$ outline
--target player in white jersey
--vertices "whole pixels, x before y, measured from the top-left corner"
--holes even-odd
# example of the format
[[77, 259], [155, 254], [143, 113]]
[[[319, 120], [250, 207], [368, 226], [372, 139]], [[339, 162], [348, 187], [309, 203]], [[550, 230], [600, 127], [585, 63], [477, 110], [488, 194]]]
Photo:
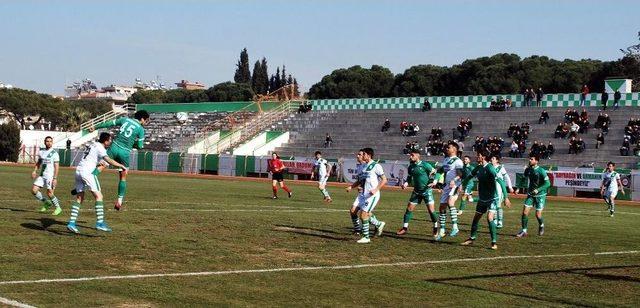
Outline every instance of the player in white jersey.
[[600, 188], [600, 192], [608, 208], [611, 217], [615, 216], [614, 215], [615, 209], [615, 199], [617, 195], [618, 191], [624, 195], [625, 194], [623, 186], [621, 181], [620, 176], [615, 170], [615, 163], [611, 162], [608, 162], [606, 171], [603, 175], [603, 180]]
[[[59, 165], [60, 157], [56, 150], [52, 148], [53, 142], [52, 137], [48, 136], [44, 139], [45, 149], [39, 150], [37, 157], [36, 164], [31, 176], [34, 180], [31, 191], [35, 198], [42, 202], [41, 212], [46, 212], [52, 203], [55, 207], [53, 215], [58, 216], [62, 211], [58, 198], [54, 194], [57, 183], [57, 178], [59, 170]], [[46, 200], [40, 191], [41, 188], [45, 188], [49, 200]]]
[[108, 156], [106, 148], [110, 146], [112, 142], [112, 138], [110, 134], [105, 132], [100, 134], [99, 139], [86, 149], [82, 159], [76, 168], [75, 177], [75, 183], [76, 199], [72, 204], [71, 216], [67, 226], [69, 230], [75, 233], [79, 233], [79, 229], [76, 225], [76, 221], [79, 214], [79, 210], [81, 205], [84, 200], [84, 190], [89, 189], [96, 199], [95, 208], [97, 220], [96, 223], [96, 229], [101, 231], [110, 232], [111, 230], [104, 221], [104, 208], [103, 197], [97, 175], [97, 165], [104, 165], [105, 162], [123, 170], [126, 172], [127, 168], [123, 165], [117, 162]]
[[439, 242], [445, 235], [445, 229], [447, 208], [449, 208], [451, 216], [452, 228], [450, 234], [453, 237], [457, 235], [459, 231], [457, 222], [458, 220], [457, 209], [455, 204], [459, 194], [461, 187], [463, 164], [462, 160], [457, 157], [459, 147], [457, 143], [453, 141], [449, 141], [447, 144], [446, 151], [447, 156], [443, 161], [442, 167], [439, 169], [440, 173], [444, 173], [444, 182], [440, 200], [439, 215], [440, 230], [435, 239]]
[[353, 184], [347, 187], [347, 192], [351, 191], [351, 189], [359, 186], [362, 190], [358, 196], [358, 211], [362, 226], [362, 238], [356, 242], [361, 243], [370, 243], [369, 230], [370, 222], [376, 226], [377, 236], [381, 236], [386, 222], [378, 221], [373, 211], [380, 199], [380, 189], [387, 183], [387, 179], [384, 173], [383, 167], [373, 160], [374, 152], [372, 148], [364, 148], [359, 151], [364, 165], [358, 175], [357, 181]]
[[502, 206], [503, 202], [509, 208], [512, 206], [507, 193], [513, 193], [514, 191], [510, 177], [507, 172], [505, 168], [500, 163], [500, 157], [496, 155], [491, 155], [491, 162], [497, 172], [496, 177], [496, 181], [498, 186], [498, 190], [497, 190], [499, 197], [497, 209], [496, 226], [498, 228], [502, 228], [503, 226], [504, 210]]
[[315, 154], [316, 161], [314, 162], [314, 166], [312, 171], [311, 178], [313, 179], [315, 174], [318, 179], [318, 188], [323, 196], [324, 201], [329, 203], [333, 201], [332, 200], [326, 188], [326, 184], [328, 179], [330, 175], [330, 168], [328, 163], [326, 159], [322, 158], [322, 155], [320, 151], [316, 151]]

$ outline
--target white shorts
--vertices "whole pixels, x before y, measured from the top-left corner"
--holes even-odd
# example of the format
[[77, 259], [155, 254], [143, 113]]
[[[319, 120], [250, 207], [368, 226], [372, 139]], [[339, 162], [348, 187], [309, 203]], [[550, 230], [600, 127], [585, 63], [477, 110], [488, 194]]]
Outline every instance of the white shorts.
[[618, 190], [605, 190], [604, 196], [609, 199], [614, 200], [616, 197], [618, 193]]
[[322, 185], [326, 185], [327, 182], [329, 177], [327, 176], [323, 176], [325, 177], [320, 176], [318, 182], [318, 184]]
[[440, 200], [441, 205], [442, 204], [448, 204], [449, 198], [453, 196], [456, 196], [457, 198], [459, 187], [460, 186], [456, 186], [456, 187], [452, 189], [447, 183], [446, 186], [443, 188]]
[[52, 181], [53, 179], [48, 177], [42, 176], [40, 176], [34, 181], [33, 185], [41, 188], [45, 188], [49, 190], [54, 189], [54, 188], [52, 185]]
[[75, 176], [75, 190], [79, 193], [84, 191], [88, 187], [90, 191], [96, 192], [100, 192], [101, 190], [100, 184], [98, 179], [96, 175], [91, 172], [84, 172], [76, 171]]
[[357, 199], [358, 203], [358, 209], [364, 212], [371, 213], [374, 209], [380, 199], [380, 192], [376, 193], [377, 194], [367, 196], [363, 194], [359, 194]]

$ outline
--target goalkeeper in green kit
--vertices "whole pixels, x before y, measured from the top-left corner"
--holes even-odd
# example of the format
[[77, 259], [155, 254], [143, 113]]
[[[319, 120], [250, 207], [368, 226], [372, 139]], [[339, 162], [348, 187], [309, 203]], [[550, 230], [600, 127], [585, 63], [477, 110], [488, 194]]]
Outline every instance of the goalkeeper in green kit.
[[[130, 154], [134, 146], [139, 149], [143, 149], [143, 144], [145, 133], [143, 126], [148, 125], [150, 118], [149, 112], [143, 110], [139, 110], [134, 114], [134, 118], [123, 117], [113, 120], [101, 123], [90, 128], [90, 132], [96, 129], [119, 126], [119, 130], [112, 144], [107, 153], [109, 157], [128, 168], [130, 164], [129, 163]], [[119, 170], [118, 196], [114, 208], [119, 211], [122, 206], [126, 192], [127, 182], [126, 183], [127, 174], [127, 170]], [[97, 174], [105, 168], [101, 166], [97, 170]]]

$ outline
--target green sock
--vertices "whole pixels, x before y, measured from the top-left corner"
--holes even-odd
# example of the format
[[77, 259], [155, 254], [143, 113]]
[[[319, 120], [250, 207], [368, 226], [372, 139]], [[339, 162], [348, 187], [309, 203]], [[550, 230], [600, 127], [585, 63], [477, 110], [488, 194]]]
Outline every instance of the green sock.
[[362, 233], [363, 237], [368, 238], [369, 238], [369, 232], [370, 220], [368, 219], [363, 219], [362, 222]]
[[432, 223], [437, 223], [438, 219], [438, 214], [435, 212], [431, 212], [429, 213]]
[[329, 198], [330, 198], [330, 196], [327, 190], [326, 191], [326, 187], [325, 189], [319, 189], [321, 193], [324, 196], [322, 197]]
[[522, 230], [526, 232], [527, 230], [528, 220], [528, 216], [524, 214], [523, 213], [521, 218], [522, 226]]
[[543, 217], [539, 217], [541, 218], [537, 218], [539, 225], [539, 226], [543, 227], [544, 225], [544, 221]]
[[504, 211], [502, 207], [499, 207], [497, 210], [497, 217], [496, 222], [498, 223], [502, 223], [503, 221], [504, 215]]
[[377, 227], [381, 226], [380, 225], [380, 222], [375, 215], [371, 214], [370, 219], [370, 223], [376, 226]]
[[406, 209], [403, 220], [403, 226], [404, 228], [408, 228], [409, 223], [411, 220], [413, 215], [413, 211], [411, 211], [408, 209]]
[[459, 210], [465, 210], [467, 202], [468, 201], [464, 198], [462, 198], [460, 203]]
[[123, 180], [120, 180], [118, 186], [118, 197], [123, 199], [125, 195], [126, 191], [127, 182]]
[[497, 228], [495, 220], [491, 220], [490, 222], [489, 220], [489, 227], [491, 239], [492, 244], [497, 242]]

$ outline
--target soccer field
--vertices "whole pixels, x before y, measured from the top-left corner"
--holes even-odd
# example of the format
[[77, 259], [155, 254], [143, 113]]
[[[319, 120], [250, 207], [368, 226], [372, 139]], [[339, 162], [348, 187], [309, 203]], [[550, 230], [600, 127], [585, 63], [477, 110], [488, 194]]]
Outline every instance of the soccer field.
[[[479, 238], [473, 247], [459, 245], [469, 234], [472, 211], [467, 210], [460, 219], [461, 234], [454, 238], [447, 237], [441, 242], [434, 242], [424, 206], [418, 206], [407, 235], [399, 237], [394, 234], [401, 225], [409, 191], [384, 191], [376, 210], [378, 218], [388, 223], [383, 236], [374, 238], [369, 245], [356, 244], [347, 210], [356, 196], [336, 187], [328, 187], [335, 202], [328, 205], [322, 202], [322, 195], [312, 186], [288, 182], [295, 196], [272, 201], [270, 183], [137, 174], [128, 176], [129, 190], [123, 212], [106, 211], [106, 220], [113, 229], [112, 233], [96, 232], [92, 197], [87, 197], [79, 218], [80, 236], [66, 231], [74, 172], [69, 169], [61, 170], [57, 194], [63, 203], [64, 213], [58, 217], [37, 212], [39, 205], [30, 193], [30, 167], [0, 166], [0, 304], [47, 306], [196, 306], [222, 305], [245, 306], [448, 306], [455, 305], [478, 306], [501, 305], [526, 306], [636, 306], [640, 301], [640, 207], [618, 205], [615, 218], [608, 217], [604, 204], [549, 201], [545, 211], [546, 234], [537, 237], [537, 223], [532, 213], [529, 224], [530, 236], [521, 240], [514, 237], [520, 226], [521, 199], [513, 199], [513, 208], [505, 210], [505, 227], [500, 232], [497, 251], [490, 250], [488, 229], [483, 218]], [[118, 181], [115, 173], [108, 171], [100, 176], [107, 207], [111, 210]]]

